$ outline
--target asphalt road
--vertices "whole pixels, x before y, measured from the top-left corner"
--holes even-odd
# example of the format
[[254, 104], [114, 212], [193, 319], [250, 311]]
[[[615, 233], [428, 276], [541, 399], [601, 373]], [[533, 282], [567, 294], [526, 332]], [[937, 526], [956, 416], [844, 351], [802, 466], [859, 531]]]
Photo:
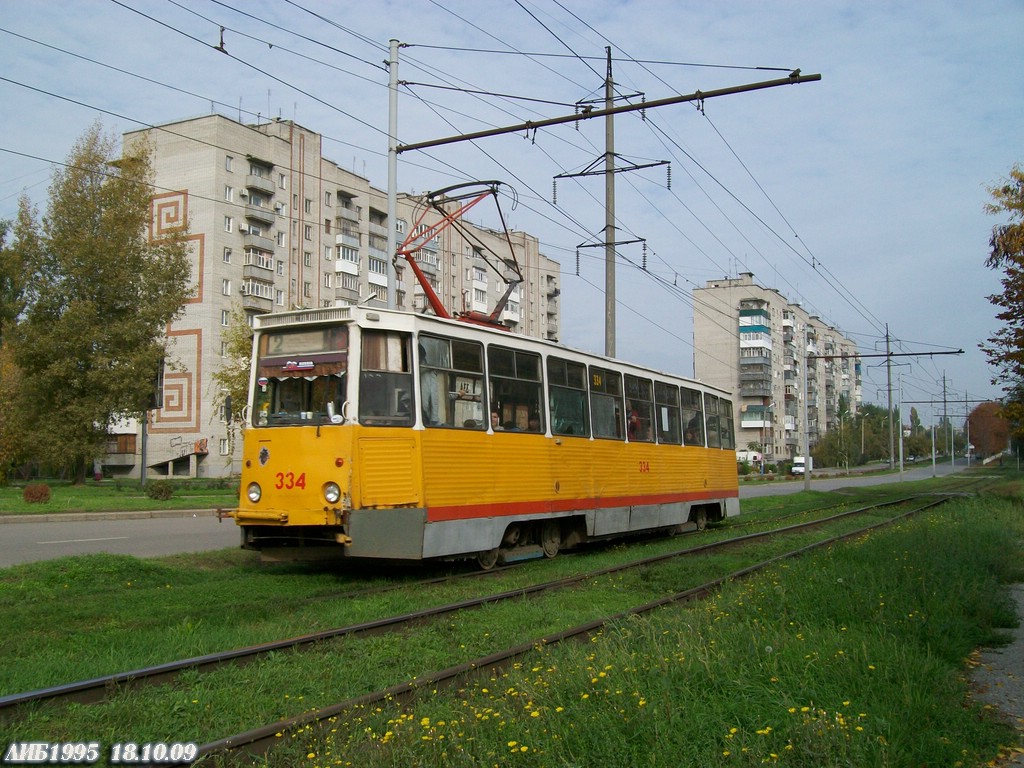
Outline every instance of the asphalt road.
[[29, 523], [30, 518], [22, 518], [17, 522], [7, 522], [11, 518], [0, 518], [0, 567], [73, 555], [95, 553], [112, 553], [148, 557], [213, 550], [239, 546], [240, 534], [233, 520], [218, 521], [215, 511], [197, 511], [138, 518], [112, 513], [105, 519], [84, 519], [81, 515], [49, 516], [47, 521]]
[[[213, 511], [190, 512], [142, 513], [150, 516], [139, 518], [136, 513], [112, 513], [105, 515], [54, 515], [43, 521], [25, 517], [19, 518], [0, 517], [0, 568], [18, 564], [80, 554], [99, 553], [127, 554], [139, 557], [150, 557], [239, 547], [240, 533], [232, 520], [219, 521]], [[812, 472], [812, 488], [816, 490], [833, 490], [844, 487], [900, 482], [899, 473], [862, 476], [853, 475], [815, 479]], [[740, 484], [740, 499], [799, 492], [804, 489], [803, 478], [770, 483]], [[933, 467], [929, 461], [904, 470], [903, 480], [932, 478]], [[948, 462], [936, 466], [935, 472], [940, 476], [964, 469], [967, 464], [961, 458], [954, 469]]]

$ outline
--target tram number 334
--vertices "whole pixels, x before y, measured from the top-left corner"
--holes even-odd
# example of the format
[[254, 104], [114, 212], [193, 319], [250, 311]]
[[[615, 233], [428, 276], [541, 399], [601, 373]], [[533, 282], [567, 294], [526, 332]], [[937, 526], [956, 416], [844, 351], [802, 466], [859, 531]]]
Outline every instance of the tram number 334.
[[649, 473], [651, 470], [650, 466], [650, 462], [646, 461], [639, 461], [639, 473]]
[[275, 489], [280, 490], [305, 489], [306, 485], [305, 473], [301, 473], [296, 477], [293, 472], [282, 473], [278, 472], [276, 475]]

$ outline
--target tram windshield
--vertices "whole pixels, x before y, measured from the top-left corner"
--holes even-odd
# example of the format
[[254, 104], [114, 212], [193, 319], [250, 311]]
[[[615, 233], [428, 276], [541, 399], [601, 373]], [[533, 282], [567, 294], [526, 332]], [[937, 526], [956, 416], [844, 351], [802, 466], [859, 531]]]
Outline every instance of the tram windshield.
[[280, 426], [304, 424], [339, 423], [343, 421], [342, 407], [346, 399], [346, 384], [348, 364], [349, 328], [343, 324], [324, 327], [283, 329], [265, 332], [258, 338], [256, 384], [253, 401], [253, 422], [255, 426]]

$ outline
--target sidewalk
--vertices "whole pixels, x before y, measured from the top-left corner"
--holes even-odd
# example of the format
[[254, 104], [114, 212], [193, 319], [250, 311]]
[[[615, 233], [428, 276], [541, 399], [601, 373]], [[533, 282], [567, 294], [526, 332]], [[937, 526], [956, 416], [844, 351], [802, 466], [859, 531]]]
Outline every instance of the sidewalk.
[[970, 675], [975, 699], [997, 710], [1015, 725], [1019, 734], [1019, 743], [1010, 750], [1006, 762], [1000, 761], [994, 765], [1007, 766], [1024, 766], [1024, 583], [1011, 586], [1013, 598], [1016, 602], [1020, 626], [1009, 630], [1013, 639], [1008, 645], [998, 648], [982, 650], [971, 657], [970, 664], [974, 667]]

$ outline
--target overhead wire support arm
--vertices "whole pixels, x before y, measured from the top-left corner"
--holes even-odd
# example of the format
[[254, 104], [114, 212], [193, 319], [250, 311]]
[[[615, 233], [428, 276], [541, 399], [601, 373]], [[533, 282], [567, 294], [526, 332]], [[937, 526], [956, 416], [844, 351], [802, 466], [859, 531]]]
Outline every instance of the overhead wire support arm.
[[536, 130], [542, 128], [612, 115], [696, 101], [758, 90], [821, 80], [821, 74], [802, 75], [795, 71], [785, 78], [705, 91], [697, 91], [691, 94], [668, 97], [638, 104], [630, 104], [598, 110], [594, 109], [583, 113], [527, 122], [517, 125], [396, 146], [395, 151], [399, 153], [511, 133]]

